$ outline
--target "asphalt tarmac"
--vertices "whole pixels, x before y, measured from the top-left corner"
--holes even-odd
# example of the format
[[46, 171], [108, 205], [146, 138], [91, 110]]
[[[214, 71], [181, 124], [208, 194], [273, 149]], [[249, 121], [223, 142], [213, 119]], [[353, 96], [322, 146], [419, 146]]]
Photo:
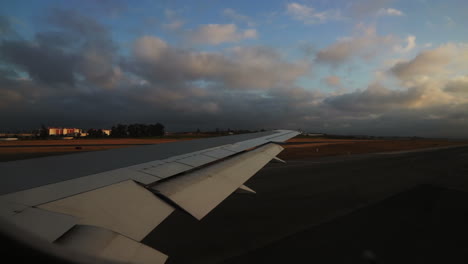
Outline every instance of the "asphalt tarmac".
[[201, 221], [179, 211], [175, 212], [142, 241], [170, 256], [167, 263], [468, 263], [468, 147], [456, 147], [431, 151], [390, 154], [374, 154], [323, 158], [306, 161], [290, 161], [286, 164], [270, 163], [245, 184], [255, 190], [257, 194], [233, 194]]

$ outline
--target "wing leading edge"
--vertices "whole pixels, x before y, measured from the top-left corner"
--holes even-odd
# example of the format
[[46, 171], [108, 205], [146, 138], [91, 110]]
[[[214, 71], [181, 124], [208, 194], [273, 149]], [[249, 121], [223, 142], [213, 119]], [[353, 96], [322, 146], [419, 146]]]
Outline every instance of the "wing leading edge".
[[[164, 254], [139, 242], [176, 209], [183, 210], [200, 220], [237, 189], [254, 191], [243, 185], [246, 181], [284, 149], [274, 142], [282, 142], [300, 133], [286, 130], [277, 130], [272, 132], [250, 134], [248, 137], [224, 137], [209, 139], [209, 143], [198, 140], [155, 145], [142, 150], [142, 147], [128, 148], [123, 151], [118, 152], [122, 158], [128, 155], [141, 155], [141, 151], [153, 156], [152, 160], [145, 155], [139, 164], [135, 157], [129, 166], [121, 167], [115, 163], [104, 171], [81, 169], [82, 173], [62, 178], [56, 174], [51, 177], [43, 167], [39, 169], [40, 175], [34, 174], [34, 166], [41, 164], [39, 159], [0, 164], [0, 171], [7, 171], [7, 186], [0, 189], [0, 217], [21, 229], [27, 230], [41, 239], [57, 245], [83, 253], [88, 256], [132, 263], [164, 263], [167, 258]], [[45, 163], [50, 164], [56, 158], [66, 164], [78, 160], [88, 160], [88, 155], [106, 160], [108, 151], [101, 151], [99, 156], [94, 153], [81, 153], [79, 158], [68, 156], [52, 157], [45, 159]], [[12, 180], [17, 167], [22, 180], [33, 179], [34, 184], [21, 185]], [[186, 145], [185, 149], [194, 151], [181, 154], [184, 148], [182, 142]], [[116, 158], [115, 149], [109, 158]], [[30, 171], [29, 175], [24, 175], [24, 171]], [[46, 180], [34, 179], [40, 176]], [[177, 152], [171, 147], [175, 145]], [[128, 161], [121, 164], [129, 165]], [[25, 170], [24, 166], [30, 166]]]

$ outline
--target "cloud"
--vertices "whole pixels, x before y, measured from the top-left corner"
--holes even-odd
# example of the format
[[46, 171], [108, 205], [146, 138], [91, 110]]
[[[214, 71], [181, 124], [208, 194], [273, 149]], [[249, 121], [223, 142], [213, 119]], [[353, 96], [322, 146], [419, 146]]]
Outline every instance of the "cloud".
[[406, 45], [404, 48], [402, 45], [398, 45], [394, 47], [394, 50], [397, 52], [402, 53], [406, 53], [412, 50], [416, 47], [416, 37], [412, 35], [409, 35], [406, 39]]
[[324, 78], [324, 82], [328, 85], [334, 87], [340, 86], [341, 84], [341, 80], [339, 76], [330, 75], [332, 76], [328, 76]]
[[397, 40], [391, 35], [385, 36], [378, 36], [374, 27], [372, 26], [358, 25], [356, 34], [351, 37], [341, 39], [327, 47], [318, 51], [316, 55], [316, 61], [320, 63], [331, 64], [329, 65], [337, 66], [354, 58], [358, 58], [369, 59], [373, 57], [381, 50], [385, 49]]
[[181, 28], [182, 28], [185, 23], [183, 20], [173, 20], [169, 23], [162, 24], [165, 29], [172, 30], [177, 30]]
[[163, 28], [168, 30], [175, 31], [180, 29], [184, 26], [185, 22], [184, 20], [180, 18], [178, 12], [170, 9], [166, 9], [164, 13], [165, 13], [165, 16], [168, 21], [169, 22], [162, 24]]
[[140, 60], [152, 62], [150, 61], [158, 61], [161, 57], [167, 51], [168, 45], [161, 39], [156, 37], [148, 36], [144, 36], [137, 39], [134, 44], [133, 51], [136, 58]]
[[435, 105], [438, 104], [444, 104], [450, 101], [450, 96], [445, 94], [438, 89], [428, 86], [413, 87], [402, 90], [392, 90], [385, 87], [379, 83], [373, 83], [366, 89], [362, 91], [359, 90], [351, 93], [327, 98], [325, 101], [327, 104], [331, 105], [337, 109], [351, 113], [355, 113], [380, 114], [395, 109], [412, 109]]
[[82, 77], [91, 84], [103, 88], [111, 88], [116, 84], [121, 73], [117, 63], [117, 56], [115, 56], [115, 48], [107, 30], [93, 20], [71, 11], [54, 10], [48, 18], [48, 21], [58, 28], [58, 31], [49, 31], [37, 33], [32, 41], [18, 39], [14, 40], [5, 40], [0, 43], [0, 55], [2, 59], [9, 63], [20, 71], [27, 72], [30, 77], [38, 81], [53, 85], [59, 85], [64, 84], [73, 86], [77, 83], [77, 78]]
[[291, 16], [295, 20], [303, 22], [305, 24], [321, 24], [326, 22], [330, 20], [335, 20], [340, 19], [340, 14], [336, 11], [326, 11], [320, 12], [316, 11], [313, 7], [308, 6], [293, 2], [286, 5], [286, 13]]
[[99, 49], [95, 49], [91, 48], [86, 50], [83, 54], [83, 58], [80, 65], [81, 69], [79, 69], [88, 82], [92, 83], [102, 88], [111, 89], [115, 87], [119, 82], [119, 80], [122, 76], [122, 72], [119, 66], [114, 64], [113, 53], [104, 53]]
[[446, 84], [445, 91], [451, 93], [455, 94], [457, 96], [468, 96], [468, 75], [464, 75], [466, 76], [461, 76], [454, 79], [450, 81]]
[[17, 83], [21, 83], [21, 81], [12, 81], [8, 78], [12, 74], [4, 71], [0, 73], [0, 107], [3, 111], [7, 111], [9, 107], [12, 107], [23, 101], [25, 97], [22, 94]]
[[66, 84], [73, 85], [75, 80], [73, 73], [77, 65], [77, 59], [75, 55], [66, 52], [60, 49], [50, 46], [38, 45], [24, 41], [3, 41], [0, 45], [0, 55], [3, 60], [16, 66], [21, 70], [28, 72], [30, 76], [36, 80], [46, 83], [55, 84]]
[[51, 24], [72, 33], [78, 34], [92, 39], [93, 41], [100, 42], [105, 42], [110, 41], [109, 34], [108, 30], [94, 19], [77, 12], [78, 11], [63, 9], [58, 9], [56, 8], [51, 10], [49, 15], [46, 20]]
[[407, 106], [418, 99], [420, 96], [416, 93], [410, 93], [407, 91], [403, 92], [399, 91], [392, 91], [384, 87], [380, 84], [374, 83], [366, 89], [362, 91], [358, 91], [328, 98], [325, 101], [325, 103], [332, 106], [337, 109], [351, 113], [362, 112], [366, 112], [369, 114], [377, 114], [391, 108]]
[[245, 15], [243, 15], [231, 8], [227, 8], [223, 10], [222, 14], [227, 17], [231, 19], [236, 22], [244, 23], [251, 27], [255, 26], [253, 19]]
[[[387, 87], [379, 82], [374, 82], [366, 88], [338, 95], [328, 94], [319, 108], [326, 110], [325, 115], [321, 114], [319, 119], [328, 118], [327, 128], [336, 131], [352, 131], [358, 134], [367, 134], [371, 131], [384, 135], [414, 135], [464, 137], [464, 133], [468, 133], [468, 103], [468, 81], [466, 74], [468, 67], [467, 59], [468, 53], [468, 45], [461, 43], [447, 43], [436, 48], [420, 52], [417, 56], [410, 60], [397, 62], [391, 66], [389, 71], [401, 81], [404, 87]], [[340, 124], [346, 124], [345, 128], [340, 128]]]
[[111, 89], [117, 84], [118, 80], [121, 76], [121, 71], [118, 65], [118, 57], [116, 53], [117, 48], [112, 39], [109, 30], [95, 20], [74, 11], [68, 10], [54, 9], [49, 17], [49, 22], [58, 27], [69, 34], [79, 36], [78, 42], [83, 44], [76, 47], [76, 54], [79, 54], [77, 72], [85, 78], [89, 83], [101, 88]]
[[5, 16], [0, 15], [0, 38], [2, 39], [14, 37], [17, 37], [17, 33], [14, 29], [12, 21], [13, 19], [10, 18]]
[[452, 27], [456, 26], [456, 22], [450, 17], [446, 16], [445, 18], [444, 16], [445, 24], [448, 27]]
[[201, 44], [205, 44], [218, 45], [224, 43], [234, 42], [238, 42], [245, 39], [252, 39], [257, 38], [257, 31], [254, 29], [249, 29], [242, 31], [238, 31], [236, 24], [209, 24], [207, 25], [201, 26], [195, 30], [188, 33], [188, 38], [192, 43]]
[[108, 17], [112, 19], [119, 18], [126, 12], [131, 8], [125, 0], [101, 0], [99, 1], [84, 1], [80, 2], [80, 7], [88, 12], [95, 12], [100, 16], [104, 16]]
[[[329, 121], [327, 126], [335, 131], [346, 131], [356, 134], [365, 134], [374, 133], [382, 135], [421, 136], [441, 136], [464, 137], [463, 133], [468, 132], [468, 113], [463, 111], [468, 110], [468, 97], [459, 100], [453, 95], [447, 93], [439, 86], [432, 83], [401, 89], [390, 89], [379, 83], [374, 83], [365, 89], [335, 96], [327, 96], [321, 108], [326, 110], [326, 115]], [[340, 127], [340, 123], [348, 125], [344, 128]], [[453, 129], [457, 127], [462, 130]], [[322, 115], [321, 119], [326, 118]]]
[[433, 49], [423, 51], [411, 60], [398, 62], [389, 71], [402, 81], [411, 83], [417, 81], [422, 81], [430, 79], [443, 78], [448, 78], [452, 75], [456, 75], [464, 71], [468, 70], [468, 64], [466, 59], [468, 58], [468, 45], [462, 44], [448, 43]]
[[377, 15], [382, 16], [404, 16], [404, 13], [402, 11], [392, 8], [381, 8], [377, 13]]
[[145, 36], [136, 40], [134, 46], [134, 60], [126, 64], [126, 69], [144, 77], [149, 80], [171, 82], [189, 82], [201, 81], [213, 85], [221, 85], [228, 88], [245, 90], [254, 89], [265, 89], [294, 82], [299, 77], [308, 72], [310, 66], [304, 62], [288, 62], [278, 53], [272, 49], [264, 47], [239, 47], [228, 49], [225, 54], [212, 52], [196, 52], [172, 47], [158, 37]]
[[114, 88], [122, 74], [118, 64], [118, 56], [116, 56], [116, 48], [107, 29], [92, 19], [74, 11], [55, 9], [50, 12], [47, 20], [56, 30], [36, 33], [32, 41], [19, 39], [13, 40], [5, 40], [0, 43], [0, 56], [13, 67], [22, 72], [26, 72], [32, 79], [63, 89], [64, 86], [75, 86], [80, 78], [84, 79], [89, 85], [101, 88]]
[[350, 9], [350, 14], [352, 17], [360, 19], [367, 16], [376, 14], [381, 10], [383, 9], [394, 0], [357, 0], [352, 3]]

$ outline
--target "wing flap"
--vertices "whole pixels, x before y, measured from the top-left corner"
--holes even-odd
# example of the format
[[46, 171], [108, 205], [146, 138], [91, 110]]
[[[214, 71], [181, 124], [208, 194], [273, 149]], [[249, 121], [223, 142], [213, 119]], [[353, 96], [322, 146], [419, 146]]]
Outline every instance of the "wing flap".
[[175, 210], [167, 204], [143, 187], [130, 180], [120, 183], [69, 197], [48, 203], [40, 205], [39, 208], [50, 211], [70, 215], [76, 217], [80, 225], [90, 225], [102, 227], [117, 232], [134, 240], [140, 241]]
[[78, 225], [69, 232], [59, 239], [56, 243], [57, 244], [87, 255], [91, 257], [96, 257], [118, 262], [119, 263], [127, 263], [156, 264], [163, 263], [167, 260], [168, 256], [154, 249], [112, 231], [92, 226], [86, 226]]
[[162, 195], [176, 204], [199, 220], [205, 216], [221, 202], [238, 188], [266, 164], [279, 153], [284, 149], [276, 144], [268, 144], [259, 148], [234, 157], [205, 168], [186, 174], [171, 178], [152, 187], [158, 194]]
[[13, 215], [11, 215], [4, 219], [23, 230], [27, 230], [32, 234], [40, 238], [49, 242], [53, 242], [73, 227], [78, 221], [75, 217], [51, 212], [35, 208], [26, 208], [26, 209]]

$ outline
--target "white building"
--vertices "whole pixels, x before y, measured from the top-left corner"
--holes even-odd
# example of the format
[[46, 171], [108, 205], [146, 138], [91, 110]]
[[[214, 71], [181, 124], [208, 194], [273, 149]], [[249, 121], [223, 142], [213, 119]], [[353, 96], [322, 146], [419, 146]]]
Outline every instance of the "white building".
[[47, 128], [48, 135], [53, 136], [66, 136], [64, 135], [71, 136], [76, 136], [80, 135], [81, 136], [83, 132], [81, 129], [77, 128], [62, 128], [51, 127]]

